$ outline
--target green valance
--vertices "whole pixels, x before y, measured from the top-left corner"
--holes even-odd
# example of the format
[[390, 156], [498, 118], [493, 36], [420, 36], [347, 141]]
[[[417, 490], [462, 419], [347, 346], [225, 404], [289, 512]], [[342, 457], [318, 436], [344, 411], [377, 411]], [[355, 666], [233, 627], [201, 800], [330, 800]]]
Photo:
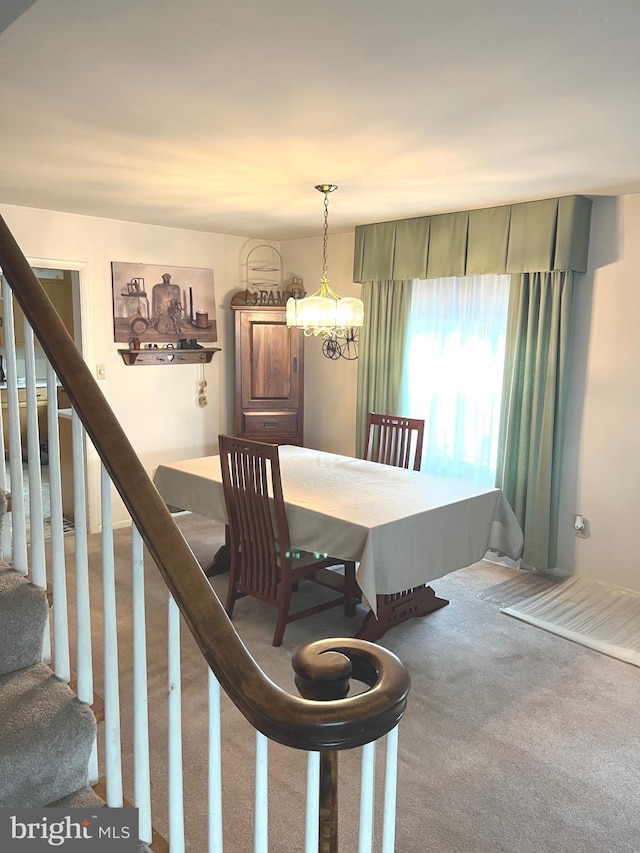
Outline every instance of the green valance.
[[570, 196], [559, 198], [469, 211], [357, 226], [355, 233], [354, 282], [401, 280], [498, 273], [516, 273], [561, 270], [586, 271], [592, 201], [582, 196]]

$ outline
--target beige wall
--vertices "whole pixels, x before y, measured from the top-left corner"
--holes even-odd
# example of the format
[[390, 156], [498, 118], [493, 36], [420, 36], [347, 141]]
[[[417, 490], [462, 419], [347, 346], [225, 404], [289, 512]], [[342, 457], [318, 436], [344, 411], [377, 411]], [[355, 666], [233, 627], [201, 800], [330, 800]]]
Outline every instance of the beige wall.
[[[149, 226], [0, 205], [0, 210], [30, 260], [80, 268], [85, 328], [85, 356], [89, 365], [106, 364], [107, 378], [101, 386], [149, 471], [162, 461], [200, 456], [215, 451], [217, 433], [232, 428], [233, 359], [230, 296], [242, 283], [241, 262], [252, 240]], [[640, 396], [640, 336], [637, 331], [640, 301], [640, 194], [617, 198], [601, 198], [594, 201], [588, 274], [577, 278], [575, 335], [559, 536], [559, 569], [640, 590], [640, 525], [636, 517], [640, 479], [638, 412]], [[220, 352], [206, 369], [210, 405], [204, 410], [197, 406], [197, 367], [184, 365], [174, 368], [124, 367], [112, 339], [110, 262], [116, 260], [214, 268]], [[305, 349], [305, 444], [350, 455], [355, 450], [355, 407], [357, 362], [331, 361], [322, 355], [320, 341], [310, 338]], [[320, 287], [322, 239], [283, 242], [284, 281], [301, 274], [308, 293]], [[352, 283], [353, 234], [330, 235], [328, 262], [331, 285], [340, 295], [360, 295], [360, 286]], [[590, 538], [577, 540], [573, 531], [573, 515], [578, 511], [589, 520]], [[90, 456], [89, 475], [95, 506], [99, 467], [94, 456]], [[121, 522], [127, 517], [116, 499], [114, 518]]]
[[[639, 419], [640, 397], [640, 335], [638, 331], [640, 302], [640, 194], [625, 197], [596, 199], [593, 208], [588, 272], [578, 282], [576, 297], [576, 328], [572, 365], [572, 377], [559, 538], [558, 568], [640, 591], [640, 524], [637, 517], [640, 485], [640, 440]], [[583, 514], [589, 521], [590, 536], [584, 540], [576, 538], [572, 528], [574, 513]]]

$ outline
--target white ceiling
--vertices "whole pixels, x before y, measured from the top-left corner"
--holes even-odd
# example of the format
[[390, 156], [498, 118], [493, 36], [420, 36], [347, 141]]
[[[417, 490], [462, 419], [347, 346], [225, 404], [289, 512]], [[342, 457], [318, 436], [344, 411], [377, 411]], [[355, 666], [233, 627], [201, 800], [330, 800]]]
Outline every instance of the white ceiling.
[[340, 185], [330, 202], [330, 232], [348, 231], [356, 224], [571, 194], [601, 195], [640, 192], [640, 0], [341, 0], [7, 0], [8, 6], [31, 6], [0, 34], [0, 202], [132, 221], [277, 240], [316, 235], [322, 231], [322, 197], [312, 188], [323, 181]]

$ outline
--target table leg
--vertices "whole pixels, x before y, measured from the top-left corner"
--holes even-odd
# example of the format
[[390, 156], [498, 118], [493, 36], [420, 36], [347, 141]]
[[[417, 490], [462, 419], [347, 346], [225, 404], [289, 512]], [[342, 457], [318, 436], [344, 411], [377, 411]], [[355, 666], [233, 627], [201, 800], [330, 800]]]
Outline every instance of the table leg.
[[376, 603], [377, 611], [377, 619], [371, 610], [366, 615], [360, 628], [356, 634], [356, 638], [374, 642], [379, 639], [391, 628], [414, 617], [419, 617], [427, 615], [447, 605], [449, 601], [437, 596], [431, 587], [423, 585], [412, 589], [389, 595], [378, 595]]
[[230, 568], [230, 553], [229, 530], [228, 525], [225, 525], [225, 542], [214, 555], [212, 562], [203, 569], [207, 577], [210, 577], [228, 572]]

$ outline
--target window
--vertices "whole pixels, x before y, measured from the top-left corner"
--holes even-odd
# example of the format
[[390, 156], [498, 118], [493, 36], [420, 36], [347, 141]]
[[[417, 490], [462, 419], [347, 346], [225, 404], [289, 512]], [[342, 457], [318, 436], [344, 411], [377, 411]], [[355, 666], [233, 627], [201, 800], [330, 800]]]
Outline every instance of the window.
[[494, 485], [497, 460], [497, 447], [503, 375], [509, 283], [509, 275], [488, 275], [484, 276], [456, 277], [413, 281], [406, 345], [407, 369], [403, 391], [403, 410], [408, 416], [425, 419], [425, 441], [422, 470], [428, 473], [490, 485]]

